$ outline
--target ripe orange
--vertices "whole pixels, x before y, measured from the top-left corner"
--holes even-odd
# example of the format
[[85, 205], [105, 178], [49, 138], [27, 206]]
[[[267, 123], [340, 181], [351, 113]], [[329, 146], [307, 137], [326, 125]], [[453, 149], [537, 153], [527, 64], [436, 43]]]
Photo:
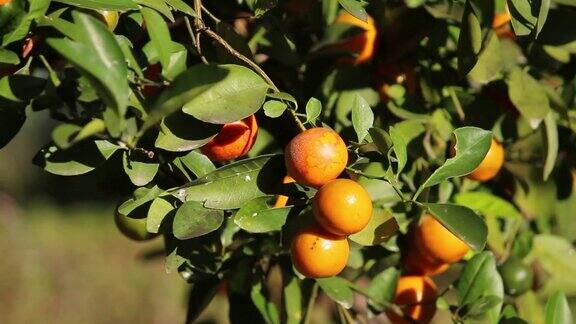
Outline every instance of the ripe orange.
[[[276, 200], [275, 205], [274, 203], [274, 208], [280, 208], [285, 207], [287, 203], [289, 198], [288, 196], [280, 195], [279, 195]], [[293, 183], [296, 181], [291, 177], [288, 175], [286, 175], [283, 179], [282, 183], [284, 184]]]
[[364, 63], [372, 58], [375, 51], [377, 36], [377, 32], [374, 20], [372, 17], [368, 16], [366, 21], [360, 20], [349, 13], [344, 11], [335, 19], [335, 24], [345, 24], [354, 26], [366, 30], [345, 40], [340, 44], [337, 45], [338, 48], [354, 53], [357, 55], [356, 57], [343, 59], [342, 63], [359, 64]]
[[507, 8], [503, 12], [499, 12], [494, 15], [493, 23], [492, 25], [493, 29], [497, 29], [503, 26], [511, 21], [511, 16]]
[[[418, 323], [429, 323], [436, 311], [437, 288], [433, 281], [428, 276], [402, 276], [398, 280], [394, 302], [402, 308], [404, 314], [408, 316]], [[408, 322], [392, 312], [388, 311], [386, 313], [392, 323], [406, 323]]]
[[313, 212], [318, 223], [326, 230], [334, 234], [343, 236], [353, 234], [362, 230], [368, 223], [371, 217], [373, 208], [371, 198], [366, 190], [360, 184], [348, 179], [335, 179], [322, 186], [315, 195], [313, 202]]
[[430, 256], [425, 255], [415, 246], [414, 241], [414, 233], [411, 233], [408, 238], [409, 242], [405, 252], [404, 259], [404, 266], [408, 273], [416, 275], [426, 275], [430, 276], [438, 274], [444, 272], [449, 268], [450, 264], [442, 262]]
[[118, 212], [116, 212], [115, 217], [115, 222], [117, 227], [122, 234], [131, 239], [137, 241], [144, 241], [149, 240], [157, 236], [157, 234], [149, 233], [146, 228], [146, 218], [135, 218], [129, 217]]
[[415, 248], [419, 250], [420, 254], [431, 260], [438, 260], [439, 263], [453, 263], [462, 259], [469, 250], [469, 246], [453, 234], [447, 229], [431, 215], [425, 215], [422, 219], [420, 224], [415, 228], [414, 237]]
[[291, 253], [292, 261], [297, 270], [306, 277], [315, 278], [331, 277], [340, 273], [346, 266], [349, 254], [349, 245], [346, 237], [336, 236], [326, 231], [319, 227], [314, 226], [303, 230], [296, 235], [291, 246]]
[[320, 187], [329, 181], [335, 179], [345, 169], [348, 159], [348, 154], [346, 146], [341, 137], [335, 132], [326, 128], [312, 128], [301, 133], [292, 139], [287, 146], [285, 150], [285, 161], [288, 173], [299, 184], [316, 187]]
[[491, 146], [487, 154], [484, 159], [478, 167], [471, 173], [467, 177], [474, 180], [482, 182], [488, 181], [496, 176], [503, 165], [504, 161], [504, 150], [502, 145], [494, 139], [492, 139]]
[[218, 134], [208, 143], [201, 148], [202, 153], [206, 155], [210, 160], [218, 162], [230, 160], [243, 156], [251, 149], [255, 142], [257, 134], [258, 128], [256, 117], [253, 115], [238, 121], [227, 124], [225, 124]]
[[0, 5], [4, 5], [9, 3], [13, 0], [0, 0]]

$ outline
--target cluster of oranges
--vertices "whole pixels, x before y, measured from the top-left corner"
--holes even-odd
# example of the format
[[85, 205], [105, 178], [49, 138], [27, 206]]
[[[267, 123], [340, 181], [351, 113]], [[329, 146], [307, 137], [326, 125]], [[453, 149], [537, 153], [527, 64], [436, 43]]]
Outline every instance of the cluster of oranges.
[[[349, 252], [349, 246], [347, 236], [361, 231], [368, 223], [372, 214], [372, 201], [367, 191], [357, 183], [348, 179], [336, 179], [344, 170], [348, 160], [347, 148], [341, 137], [334, 131], [324, 128], [312, 128], [301, 133], [292, 139], [285, 149], [285, 163], [289, 177], [286, 182], [291, 180], [303, 185], [318, 188], [313, 200], [313, 213], [317, 224], [299, 231], [294, 237], [291, 247], [291, 254], [294, 266], [300, 273], [308, 277], [317, 278], [334, 276], [341, 272], [347, 263]], [[275, 206], [279, 207], [286, 202], [286, 197], [280, 197]]]

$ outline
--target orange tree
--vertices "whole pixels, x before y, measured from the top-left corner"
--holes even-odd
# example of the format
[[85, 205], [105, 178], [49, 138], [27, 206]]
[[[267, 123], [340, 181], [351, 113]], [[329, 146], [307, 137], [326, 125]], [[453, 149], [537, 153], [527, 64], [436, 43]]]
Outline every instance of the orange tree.
[[135, 240], [164, 239], [167, 272], [177, 272], [191, 285], [187, 322], [193, 322], [216, 293], [227, 286], [231, 322], [308, 323], [320, 291], [335, 302], [327, 309], [343, 322], [389, 317], [393, 322], [428, 322], [436, 313], [457, 322], [489, 322], [572, 323], [569, 300], [576, 295], [576, 228], [574, 182], [576, 87], [576, 2], [572, 0], [407, 0], [403, 1], [311, 0], [193, 0], [10, 0], [0, 1], [0, 148], [16, 135], [29, 115], [45, 110], [58, 124], [33, 161], [52, 175], [79, 176], [107, 163], [110, 169], [127, 175], [135, 192], [118, 205], [115, 217], [120, 231]]

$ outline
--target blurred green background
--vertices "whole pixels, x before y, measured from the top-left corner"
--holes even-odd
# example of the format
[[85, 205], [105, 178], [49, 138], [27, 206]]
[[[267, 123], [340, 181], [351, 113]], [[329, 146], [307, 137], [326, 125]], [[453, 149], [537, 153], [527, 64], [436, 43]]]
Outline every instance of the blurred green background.
[[121, 235], [114, 226], [113, 211], [116, 203], [130, 191], [127, 179], [117, 178], [107, 169], [73, 179], [47, 174], [31, 163], [33, 156], [47, 139], [53, 126], [45, 114], [33, 113], [27, 121], [21, 133], [6, 147], [0, 150], [0, 251], [2, 258], [0, 265], [0, 323], [182, 323], [185, 317], [186, 285], [176, 274], [166, 275], [162, 258], [144, 260], [143, 255], [162, 246], [161, 238], [142, 244], [132, 242]]

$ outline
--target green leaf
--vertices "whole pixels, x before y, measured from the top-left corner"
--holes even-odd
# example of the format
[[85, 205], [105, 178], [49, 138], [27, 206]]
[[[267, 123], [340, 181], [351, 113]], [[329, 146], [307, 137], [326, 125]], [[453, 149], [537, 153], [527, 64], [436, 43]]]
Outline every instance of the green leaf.
[[374, 143], [378, 149], [382, 154], [386, 155], [389, 150], [392, 146], [392, 141], [389, 134], [385, 131], [379, 128], [375, 127], [369, 129], [369, 133]]
[[273, 193], [273, 187], [281, 182], [281, 178], [284, 173], [283, 168], [283, 159], [281, 155], [265, 155], [258, 157], [244, 160], [229, 164], [214, 171], [192, 182], [188, 185], [176, 190], [174, 193], [179, 199], [187, 201], [196, 201], [203, 202], [205, 206], [209, 208], [226, 209], [235, 209], [239, 208], [252, 199]]
[[[144, 6], [150, 8], [159, 13], [160, 13], [166, 17], [169, 21], [173, 23], [175, 20], [170, 8], [166, 3], [164, 0], [160, 1], [154, 0], [134, 0], [134, 1], [142, 6]], [[154, 22], [158, 23], [161, 21], [159, 20], [154, 20]], [[166, 25], [166, 24], [162, 19], [162, 24]], [[148, 25], [146, 22], [146, 24], [148, 30]], [[143, 19], [146, 21], [146, 18]]]
[[174, 219], [173, 226], [173, 233], [175, 237], [181, 240], [185, 240], [201, 236], [217, 230], [222, 224], [224, 219], [224, 215], [223, 211], [219, 210], [205, 208], [201, 203], [193, 201], [187, 201], [177, 209]]
[[74, 146], [66, 150], [62, 150], [53, 145], [49, 145], [38, 152], [34, 159], [34, 163], [48, 172], [59, 175], [70, 176], [84, 174], [93, 170], [105, 162], [119, 147], [105, 140], [98, 140], [94, 141], [85, 141]]
[[368, 301], [372, 307], [377, 308], [375, 309], [379, 312], [385, 311], [379, 305], [386, 303], [392, 302], [395, 295], [397, 282], [400, 276], [400, 272], [394, 267], [389, 267], [389, 268], [379, 273], [375, 276], [367, 287], [367, 291], [370, 296]]
[[140, 152], [134, 151], [125, 151], [123, 155], [123, 167], [125, 172], [128, 176], [133, 184], [137, 186], [143, 186], [151, 182], [154, 178], [159, 169], [159, 163], [151, 159], [151, 158]]
[[175, 209], [173, 202], [170, 201], [170, 197], [166, 196], [160, 196], [153, 200], [148, 211], [146, 224], [147, 226], [147, 231], [151, 233], [158, 233], [159, 230], [163, 222], [167, 215]]
[[120, 47], [114, 37], [102, 23], [88, 14], [76, 12], [73, 13], [78, 38], [76, 42], [68, 39], [48, 39], [47, 43], [74, 65], [83, 76], [87, 78], [94, 87], [100, 98], [104, 101], [106, 105], [112, 107], [121, 117], [126, 110], [130, 90], [128, 86], [127, 77], [128, 72], [126, 63]]
[[552, 295], [546, 303], [546, 307], [545, 311], [546, 315], [545, 324], [568, 324], [573, 323], [573, 319], [569, 304], [565, 295], [559, 291]]
[[278, 311], [275, 304], [271, 301], [268, 295], [265, 291], [261, 281], [252, 286], [251, 293], [251, 298], [254, 304], [261, 314], [266, 322], [266, 323], [271, 324], [279, 324], [280, 322]]
[[288, 107], [287, 104], [281, 101], [272, 100], [268, 100], [263, 106], [265, 115], [271, 118], [276, 118], [281, 116]]
[[362, 142], [368, 134], [368, 130], [373, 126], [374, 120], [374, 115], [370, 107], [365, 99], [357, 94], [352, 109], [352, 124], [358, 138], [358, 142]]
[[330, 278], [326, 278], [316, 279], [316, 280], [320, 287], [328, 297], [338, 303], [344, 307], [348, 309], [353, 306], [354, 297], [352, 289], [349, 286], [347, 281], [339, 277], [332, 277]]
[[500, 315], [500, 310], [502, 306], [502, 301], [504, 297], [504, 290], [502, 280], [497, 270], [495, 260], [493, 256], [490, 252], [483, 252], [476, 255], [468, 261], [461, 274], [457, 284], [458, 296], [458, 303], [460, 306], [469, 305], [479, 301], [488, 296], [495, 296], [501, 300], [497, 303], [492, 304], [485, 310], [483, 318], [488, 322], [493, 323], [497, 323]]
[[100, 10], [121, 10], [121, 11], [133, 9], [137, 9], [138, 7], [134, 1], [130, 0], [116, 0], [112, 1], [108, 0], [55, 0], [53, 1], [71, 5], [77, 7]]
[[555, 118], [552, 112], [549, 112], [544, 119], [545, 132], [543, 133], [546, 141], [546, 156], [544, 164], [543, 173], [543, 178], [545, 182], [548, 179], [555, 166], [558, 155], [559, 148], [559, 144], [558, 131]]
[[379, 245], [386, 241], [398, 231], [398, 225], [396, 220], [390, 212], [386, 210], [378, 208], [374, 208], [370, 221], [363, 230], [350, 236], [349, 239], [363, 246], [370, 246]]
[[[26, 3], [29, 5], [28, 12], [18, 12], [8, 20], [9, 24], [4, 25], [4, 22], [0, 21], [0, 37], [2, 48], [12, 43], [22, 39], [27, 36], [31, 25], [34, 20], [44, 16], [50, 4], [50, 0], [33, 0]], [[12, 6], [12, 8], [8, 8], [8, 10], [14, 9], [18, 4], [24, 2], [13, 0], [17, 4], [6, 4], [5, 7]], [[2, 15], [2, 19], [8, 18]]]
[[480, 21], [471, 4], [472, 1], [466, 1], [466, 4], [461, 24], [461, 28], [458, 41], [458, 70], [460, 74], [465, 75], [469, 73], [471, 69], [475, 66], [482, 47], [483, 37], [482, 32], [482, 28]]
[[165, 0], [166, 3], [175, 9], [187, 14], [193, 17], [197, 17], [197, 14], [192, 7], [191, 7], [182, 0]]
[[159, 98], [144, 125], [142, 129], [147, 129], [158, 122], [163, 117], [169, 115], [183, 107], [184, 112], [202, 121], [218, 124], [230, 123], [247, 117], [255, 113], [262, 105], [265, 99], [268, 86], [260, 76], [248, 68], [237, 65], [210, 65], [198, 64], [190, 68], [175, 79], [170, 88], [164, 91]]
[[314, 124], [315, 123], [317, 118], [321, 115], [322, 110], [322, 106], [321, 102], [317, 99], [313, 97], [308, 100], [308, 101], [305, 108], [306, 114], [306, 123]]
[[[151, 188], [142, 187], [135, 190], [132, 197], [128, 199], [118, 206], [117, 211], [119, 214], [130, 217], [133, 213], [141, 211], [141, 208], [145, 208], [149, 202], [153, 200], [161, 194], [162, 194], [163, 190], [155, 186]], [[142, 215], [133, 215], [138, 218], [142, 218]]]
[[389, 132], [390, 138], [392, 142], [392, 148], [395, 154], [397, 162], [397, 168], [396, 175], [400, 174], [404, 168], [407, 162], [407, 144], [404, 140], [404, 136], [397, 130], [391, 126]]
[[539, 234], [534, 237], [531, 250], [524, 260], [528, 264], [537, 261], [547, 275], [547, 279], [539, 289], [539, 293], [544, 296], [552, 294], [559, 290], [567, 294], [572, 295], [576, 294], [576, 279], [573, 275], [576, 270], [576, 252], [571, 242], [562, 237], [546, 234]]
[[486, 312], [495, 307], [501, 307], [502, 303], [502, 299], [500, 297], [489, 295], [480, 298], [469, 304], [460, 307], [458, 312], [462, 319], [467, 320], [483, 319]]
[[368, 16], [361, 2], [357, 0], [338, 0], [338, 1], [342, 7], [352, 15], [357, 18], [363, 21], [367, 21]]
[[281, 230], [284, 225], [289, 214], [292, 208], [290, 207], [276, 208], [272, 208], [276, 199], [276, 196], [262, 196], [254, 199], [244, 204], [234, 216], [234, 223], [244, 230], [253, 233], [262, 233]]
[[534, 129], [546, 116], [550, 110], [550, 106], [548, 97], [542, 85], [529, 74], [520, 68], [514, 68], [509, 74], [506, 82], [508, 86], [508, 91], [510, 99], [514, 105], [520, 112], [530, 123]]
[[472, 81], [486, 84], [501, 77], [501, 72], [504, 66], [504, 62], [500, 45], [500, 41], [497, 35], [493, 33], [489, 37], [485, 48], [479, 56], [477, 62], [468, 75]]
[[206, 144], [220, 131], [221, 125], [212, 124], [203, 122], [191, 116], [178, 111], [163, 119], [160, 126], [160, 131], [155, 142], [155, 146], [168, 151], [177, 152], [181, 152], [190, 151]]
[[0, 63], [3, 64], [9, 64], [16, 65], [20, 63], [19, 55], [12, 51], [2, 48], [0, 48]]
[[146, 29], [153, 45], [157, 52], [161, 63], [164, 68], [168, 67], [170, 64], [170, 47], [165, 45], [172, 43], [170, 32], [166, 23], [160, 14], [155, 10], [144, 7], [140, 10], [146, 24]]
[[539, 0], [540, 7], [538, 11], [538, 17], [536, 25], [536, 30], [535, 37], [537, 38], [542, 30], [546, 22], [548, 17], [548, 13], [550, 9], [550, 0], [541, 0], [540, 2]]
[[456, 155], [449, 159], [428, 178], [419, 188], [415, 196], [416, 198], [423, 189], [440, 183], [450, 178], [463, 176], [472, 172], [482, 162], [488, 151], [491, 145], [492, 137], [492, 132], [474, 127], [461, 127], [453, 131], [456, 138]]
[[54, 129], [52, 133], [52, 138], [57, 146], [64, 149], [68, 148], [74, 144], [79, 142], [96, 134], [103, 132], [106, 128], [103, 120], [99, 119], [93, 119], [84, 126], [82, 127], [72, 124], [63, 124]]
[[477, 251], [483, 250], [486, 243], [487, 233], [487, 228], [484, 222], [475, 212], [468, 208], [463, 206], [451, 204], [446, 204], [426, 203], [425, 205], [433, 216], [445, 227], [452, 233], [462, 240], [472, 248]]
[[302, 290], [300, 286], [300, 280], [295, 276], [286, 272], [284, 274], [284, 281], [283, 298], [286, 314], [287, 320], [287, 324], [298, 324], [302, 322], [303, 316], [302, 312], [303, 308], [302, 302]]
[[204, 176], [216, 170], [216, 168], [209, 158], [204, 155], [200, 153], [195, 151], [191, 151], [186, 155], [179, 158], [182, 162], [195, 176], [199, 178]]

